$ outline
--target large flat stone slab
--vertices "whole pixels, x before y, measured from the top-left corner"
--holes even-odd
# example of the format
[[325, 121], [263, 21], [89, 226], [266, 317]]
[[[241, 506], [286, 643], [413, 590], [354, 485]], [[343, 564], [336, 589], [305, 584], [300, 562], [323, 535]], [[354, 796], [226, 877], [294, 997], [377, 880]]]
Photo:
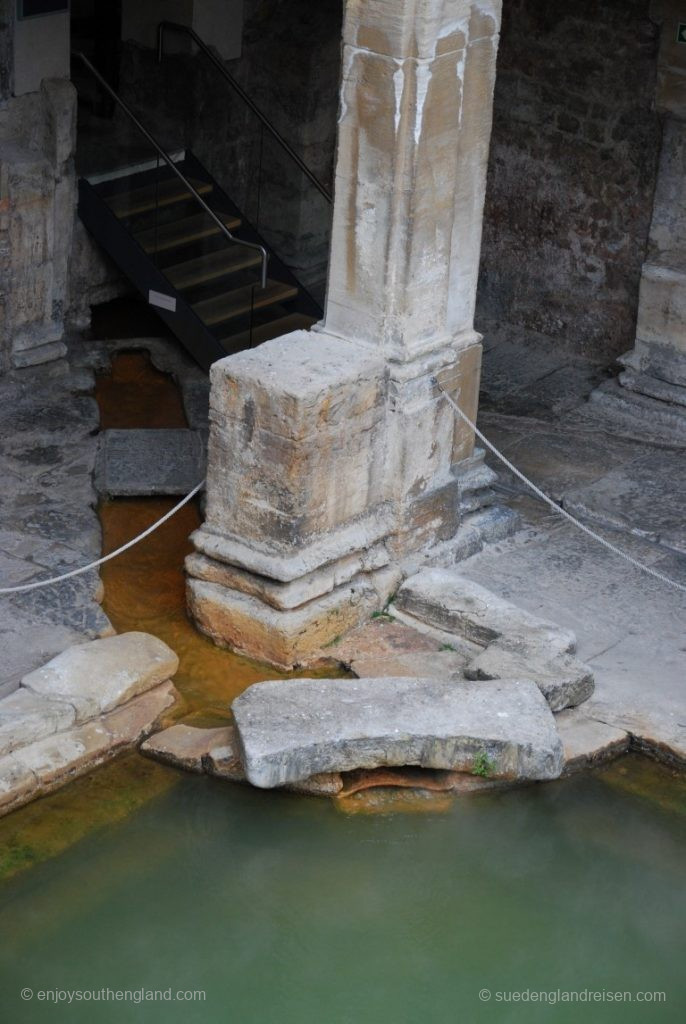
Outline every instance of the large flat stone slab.
[[95, 482], [99, 493], [115, 496], [184, 495], [194, 488], [205, 476], [205, 445], [200, 431], [186, 429], [110, 429], [102, 432], [97, 457]]
[[68, 648], [41, 668], [30, 673], [23, 678], [21, 686], [33, 693], [54, 700], [66, 701], [75, 707], [77, 721], [81, 722], [107, 712], [171, 678], [178, 668], [178, 657], [167, 645], [152, 635], [140, 632], [130, 632]]
[[557, 778], [563, 768], [563, 752], [552, 715], [537, 685], [531, 681], [496, 681], [477, 684], [448, 682], [433, 678], [382, 678], [353, 680], [301, 679], [263, 682], [251, 686], [232, 703], [246, 777], [255, 786], [269, 788], [303, 780], [315, 774], [385, 766], [415, 765], [420, 767], [470, 772], [485, 759], [490, 777], [516, 780]]

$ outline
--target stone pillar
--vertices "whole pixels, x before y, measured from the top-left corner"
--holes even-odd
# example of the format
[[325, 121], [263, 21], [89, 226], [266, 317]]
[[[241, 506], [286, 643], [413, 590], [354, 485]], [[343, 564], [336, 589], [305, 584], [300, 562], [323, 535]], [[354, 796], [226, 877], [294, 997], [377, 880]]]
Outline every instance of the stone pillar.
[[473, 455], [473, 437], [459, 424], [433, 382], [437, 372], [453, 382], [453, 393], [467, 413], [476, 415], [481, 349], [473, 324], [500, 11], [500, 0], [347, 0], [332, 245], [325, 321], [311, 332], [299, 332], [219, 362], [212, 369], [211, 431], [206, 524], [193, 536], [197, 554], [189, 558], [189, 606], [197, 622], [214, 639], [282, 665], [294, 665], [381, 606], [397, 584], [402, 557], [452, 538], [459, 525], [460, 474]]
[[667, 401], [683, 409], [686, 404], [686, 261], [686, 201], [683, 184], [686, 165], [686, 41], [682, 41], [679, 27], [684, 21], [684, 10], [680, 0], [652, 0], [650, 14], [661, 26], [656, 103], [663, 118], [663, 138], [647, 255], [642, 271], [635, 348], [621, 359], [627, 369], [619, 378], [624, 388]]

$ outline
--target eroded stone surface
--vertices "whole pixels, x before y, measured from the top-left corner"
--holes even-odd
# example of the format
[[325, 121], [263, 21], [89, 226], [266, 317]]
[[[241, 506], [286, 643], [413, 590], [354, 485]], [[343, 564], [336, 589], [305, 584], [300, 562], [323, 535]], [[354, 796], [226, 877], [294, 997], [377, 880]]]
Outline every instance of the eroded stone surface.
[[0, 701], [0, 756], [10, 753], [17, 747], [33, 742], [65, 729], [74, 724], [76, 715], [74, 706], [65, 700], [47, 700], [43, 697], [21, 688]]
[[114, 496], [185, 495], [201, 481], [205, 474], [205, 451], [202, 436], [198, 431], [187, 429], [110, 429], [100, 433], [95, 483], [99, 493]]
[[535, 683], [526, 680], [485, 682], [478, 685], [429, 679], [392, 678], [367, 680], [289, 680], [254, 684], [232, 703], [247, 778], [253, 785], [268, 788], [302, 780], [318, 773], [384, 766], [413, 765], [459, 771], [471, 771], [479, 754], [488, 758], [492, 777], [546, 779], [558, 777], [562, 768], [562, 749], [549, 708]]
[[157, 638], [145, 633], [131, 632], [72, 647], [58, 655], [48, 664], [24, 677], [22, 687], [48, 698], [66, 700], [74, 706], [80, 722], [104, 713], [167, 680], [174, 675], [178, 667], [178, 657], [169, 647]]
[[280, 667], [291, 668], [305, 660], [316, 650], [322, 648], [384, 606], [397, 581], [393, 570], [380, 569], [376, 573], [361, 575], [320, 600], [290, 611], [279, 611], [253, 597], [215, 584], [193, 579], [188, 580], [188, 599], [189, 609], [200, 629], [217, 642]]

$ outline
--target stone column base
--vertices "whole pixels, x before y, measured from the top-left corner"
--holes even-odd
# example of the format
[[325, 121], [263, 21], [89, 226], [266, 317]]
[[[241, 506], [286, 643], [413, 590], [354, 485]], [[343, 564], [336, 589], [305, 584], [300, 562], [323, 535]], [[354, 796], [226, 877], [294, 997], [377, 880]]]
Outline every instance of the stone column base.
[[[220, 577], [225, 573], [232, 577], [236, 571], [211, 560], [190, 556], [187, 565], [189, 573], [205, 576], [190, 575], [187, 586], [188, 608], [198, 628], [220, 646], [225, 646], [251, 657], [287, 670], [312, 660], [315, 654], [383, 608], [395, 592], [402, 579], [401, 570], [391, 567], [357, 575], [349, 582], [296, 608], [279, 608], [239, 589], [232, 589], [220, 582], [207, 582], [207, 576]], [[240, 582], [242, 587], [260, 589], [261, 579], [245, 572]]]

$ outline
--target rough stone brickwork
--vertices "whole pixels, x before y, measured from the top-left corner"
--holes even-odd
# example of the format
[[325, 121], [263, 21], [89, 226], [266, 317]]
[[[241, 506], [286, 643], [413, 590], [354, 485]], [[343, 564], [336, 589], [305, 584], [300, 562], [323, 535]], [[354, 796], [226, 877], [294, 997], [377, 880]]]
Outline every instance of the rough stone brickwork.
[[650, 222], [660, 140], [659, 121], [655, 110], [658, 28], [649, 18], [647, 0], [504, 0], [482, 254], [478, 326], [486, 330], [489, 320], [503, 321], [547, 335], [559, 345], [604, 358], [619, 355], [633, 345], [640, 278]]
[[11, 0], [0, 0], [0, 100], [5, 100], [11, 92], [11, 83], [13, 67], [12, 40], [14, 13], [14, 6]]
[[60, 79], [43, 79], [40, 90], [9, 101], [0, 112], [0, 373], [10, 366], [20, 367], [40, 362], [65, 354], [62, 338], [68, 301], [68, 268], [74, 217], [75, 193], [74, 154], [76, 122], [75, 91], [68, 81]]

